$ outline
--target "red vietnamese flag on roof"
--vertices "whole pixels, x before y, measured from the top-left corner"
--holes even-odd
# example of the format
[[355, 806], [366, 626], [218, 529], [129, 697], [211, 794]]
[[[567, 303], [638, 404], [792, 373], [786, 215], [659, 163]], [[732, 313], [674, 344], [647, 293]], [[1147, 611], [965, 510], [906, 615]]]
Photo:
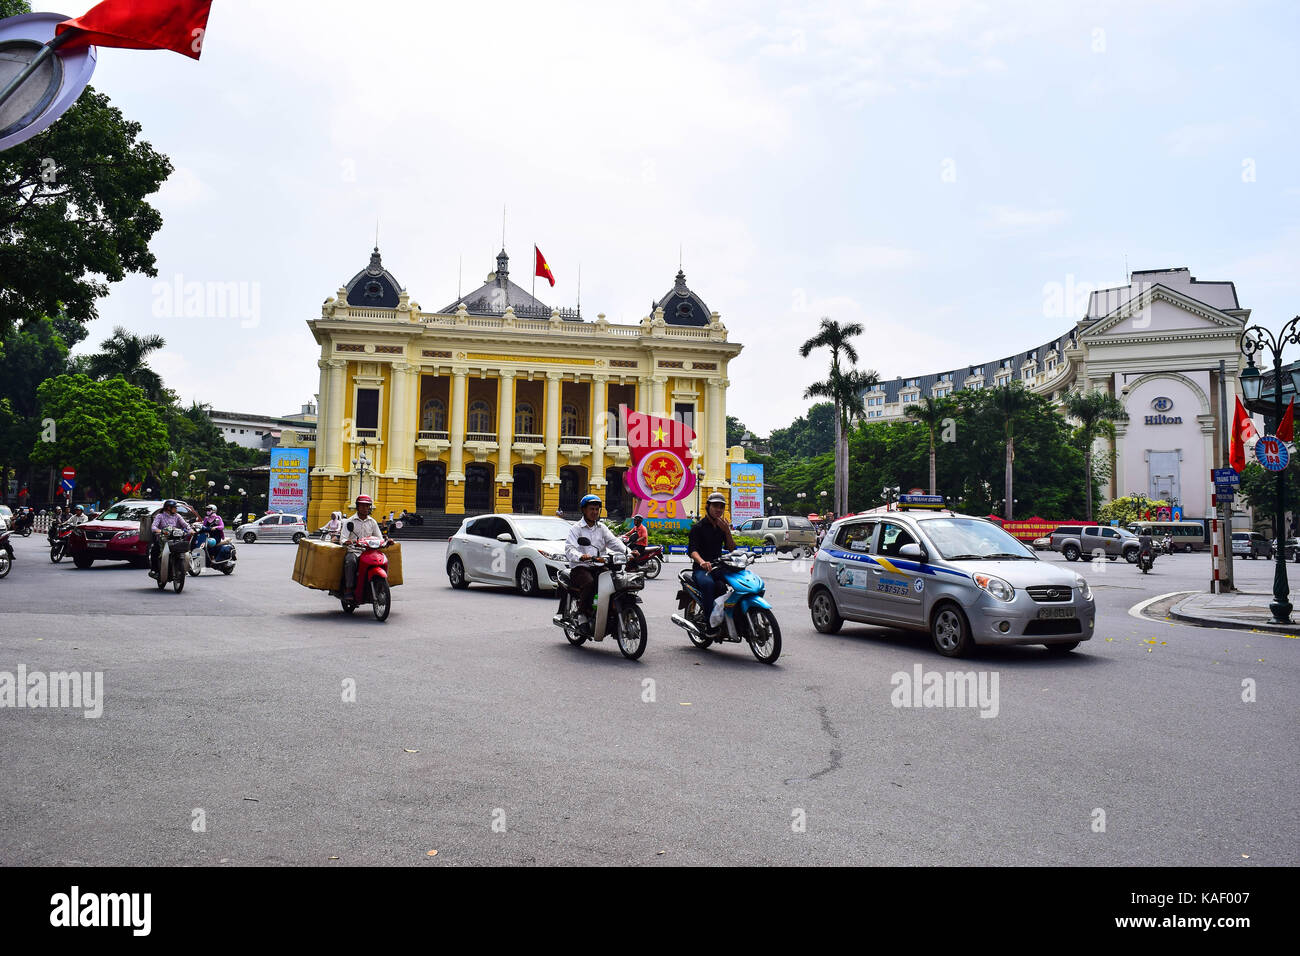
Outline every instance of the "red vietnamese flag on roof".
[[198, 60], [200, 56], [212, 0], [104, 0], [81, 17], [63, 21], [56, 26], [56, 36], [73, 34], [59, 45], [62, 50], [75, 50], [93, 45], [97, 46], [136, 49], [164, 49], [173, 51]]
[[535, 245], [535, 276], [547, 279], [552, 287], [555, 285], [555, 280], [548, 264], [539, 248]]
[[1282, 441], [1289, 442], [1293, 441], [1294, 435], [1294, 398], [1292, 398], [1278, 426], [1275, 435]]

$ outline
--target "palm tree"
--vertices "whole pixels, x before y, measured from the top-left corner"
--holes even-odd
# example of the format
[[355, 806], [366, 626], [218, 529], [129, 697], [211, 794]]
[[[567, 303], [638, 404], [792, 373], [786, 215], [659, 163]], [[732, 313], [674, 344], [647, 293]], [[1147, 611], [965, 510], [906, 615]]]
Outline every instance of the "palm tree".
[[140, 388], [150, 400], [156, 401], [163, 397], [163, 385], [161, 377], [149, 367], [146, 361], [148, 354], [165, 347], [165, 339], [159, 335], [136, 336], [123, 327], [117, 326], [110, 337], [101, 342], [100, 352], [90, 356], [86, 365], [92, 377], [104, 379], [119, 375], [132, 384]]
[[957, 407], [955, 401], [947, 397], [939, 398], [927, 396], [918, 404], [910, 404], [903, 409], [904, 416], [925, 426], [929, 436], [929, 494], [936, 495], [936, 432], [943, 424], [945, 420], [953, 415]]
[[848, 476], [847, 433], [848, 417], [842, 401], [846, 392], [840, 364], [841, 353], [852, 364], [856, 364], [859, 356], [850, 340], [864, 331], [860, 323], [841, 324], [827, 317], [822, 317], [818, 333], [804, 342], [799, 349], [801, 356], [805, 358], [816, 348], [827, 347], [831, 352], [831, 373], [825, 381], [817, 383], [805, 391], [804, 398], [817, 397], [831, 398], [834, 403], [836, 416], [835, 461], [835, 509], [838, 514], [847, 513], [847, 482]]
[[1112, 422], [1128, 418], [1123, 403], [1112, 395], [1099, 391], [1093, 391], [1088, 393], [1076, 392], [1067, 395], [1062, 404], [1067, 415], [1080, 423], [1078, 430], [1084, 444], [1086, 483], [1086, 520], [1092, 520], [1092, 498], [1093, 492], [1092, 469], [1092, 444], [1099, 434], [1113, 433]]
[[1018, 380], [1009, 384], [990, 389], [991, 405], [1002, 421], [1006, 448], [1004, 500], [1004, 518], [1009, 521], [1013, 519], [1013, 472], [1015, 427], [1033, 404], [1031, 395]]

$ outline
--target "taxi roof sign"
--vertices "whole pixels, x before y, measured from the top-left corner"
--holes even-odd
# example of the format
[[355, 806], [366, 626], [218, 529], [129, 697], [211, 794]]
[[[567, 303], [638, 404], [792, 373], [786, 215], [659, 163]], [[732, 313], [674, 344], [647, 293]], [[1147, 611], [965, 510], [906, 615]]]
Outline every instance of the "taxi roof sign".
[[940, 495], [900, 495], [898, 499], [899, 508], [941, 509], [945, 508], [945, 498]]

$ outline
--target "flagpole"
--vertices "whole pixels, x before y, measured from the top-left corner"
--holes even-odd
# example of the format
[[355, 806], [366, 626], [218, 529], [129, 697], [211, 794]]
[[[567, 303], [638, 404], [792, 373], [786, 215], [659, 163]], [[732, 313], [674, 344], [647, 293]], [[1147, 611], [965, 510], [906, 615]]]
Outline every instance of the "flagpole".
[[535, 251], [534, 264], [534, 269], [532, 281], [532, 291], [533, 305], [535, 306], [536, 302], [535, 297], [535, 283], [537, 267], [537, 254], [538, 250], [536, 244], [534, 246]]
[[23, 83], [34, 74], [39, 67], [64, 43], [71, 39], [76, 31], [72, 29], [68, 29], [57, 35], [41, 47], [35, 56], [0, 92], [0, 106], [2, 106]]

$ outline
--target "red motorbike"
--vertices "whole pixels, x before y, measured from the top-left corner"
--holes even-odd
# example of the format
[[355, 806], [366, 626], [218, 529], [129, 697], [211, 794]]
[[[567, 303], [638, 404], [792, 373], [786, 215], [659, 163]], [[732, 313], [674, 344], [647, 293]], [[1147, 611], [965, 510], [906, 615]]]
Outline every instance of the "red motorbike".
[[388, 580], [388, 559], [384, 552], [384, 538], [376, 536], [371, 536], [357, 542], [363, 549], [358, 558], [355, 587], [350, 594], [341, 589], [329, 593], [340, 600], [344, 612], [350, 614], [361, 604], [371, 604], [375, 620], [383, 622], [388, 618], [391, 607], [391, 592]]
[[629, 547], [629, 558], [626, 570], [640, 572], [648, 579], [655, 579], [661, 574], [663, 562], [663, 547], [659, 545], [648, 545], [641, 550], [640, 554], [633, 548], [632, 543], [635, 539], [635, 532], [625, 535], [622, 539]]
[[69, 524], [52, 525], [47, 537], [50, 543], [50, 561], [58, 564], [67, 553], [66, 539], [72, 534], [77, 526]]

